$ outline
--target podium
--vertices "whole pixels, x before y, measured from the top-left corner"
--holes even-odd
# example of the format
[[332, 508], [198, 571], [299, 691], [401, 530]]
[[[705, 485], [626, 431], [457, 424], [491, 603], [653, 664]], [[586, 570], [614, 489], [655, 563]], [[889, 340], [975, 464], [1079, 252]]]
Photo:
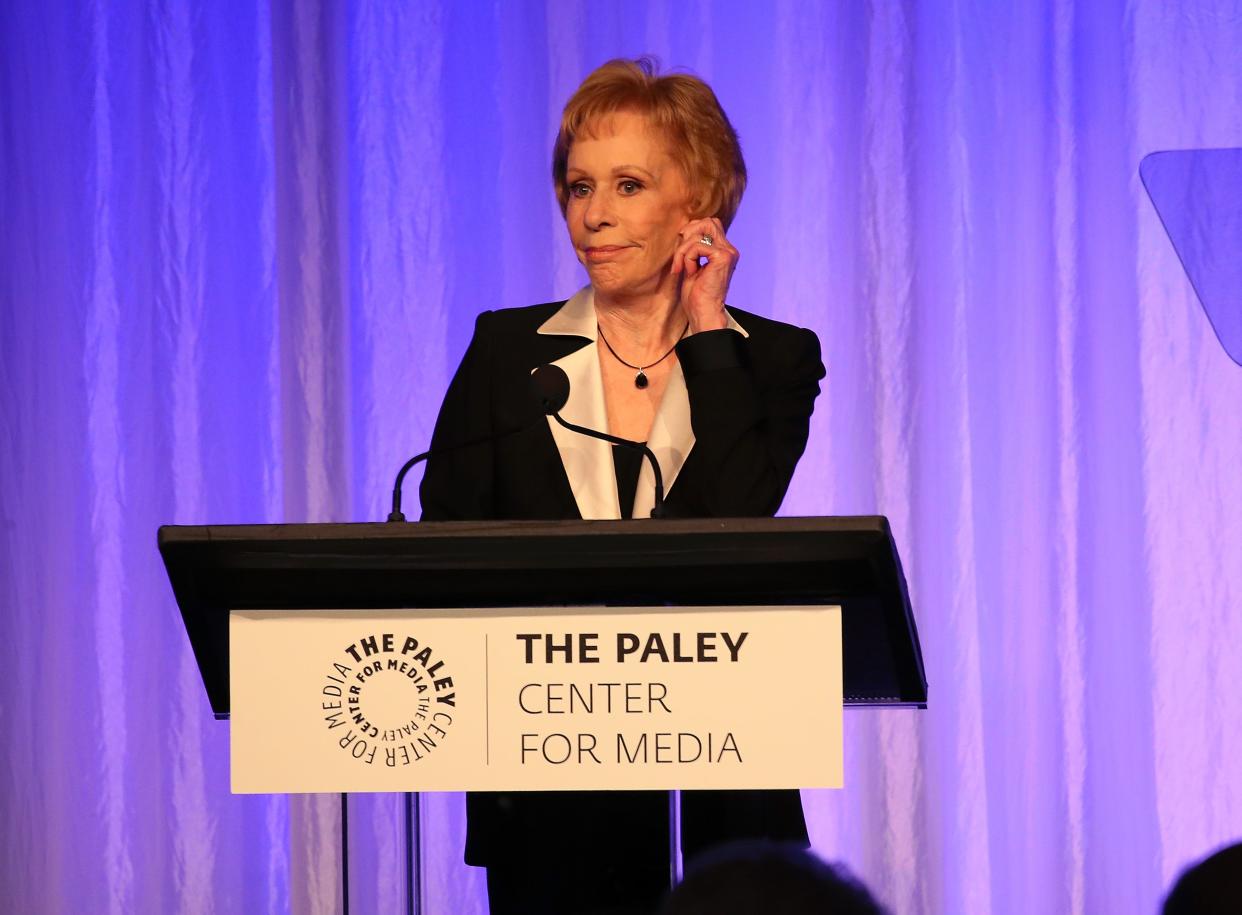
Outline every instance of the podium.
[[[582, 612], [624, 607], [629, 612], [726, 608], [731, 612], [748, 610], [757, 618], [767, 609], [840, 607], [841, 697], [844, 706], [926, 707], [927, 689], [917, 632], [897, 551], [885, 517], [609, 521], [392, 523], [162, 527], [158, 543], [214, 715], [227, 720], [233, 711], [230, 689], [230, 615], [274, 618], [272, 611], [404, 611], [407, 617], [479, 614], [495, 608], [576, 608]], [[383, 635], [369, 646], [351, 648], [361, 663], [364, 649], [381, 651]], [[410, 861], [418, 860], [416, 828], [410, 827]], [[417, 767], [411, 767], [409, 790], [417, 790]], [[386, 647], [396, 657], [401, 639]]]

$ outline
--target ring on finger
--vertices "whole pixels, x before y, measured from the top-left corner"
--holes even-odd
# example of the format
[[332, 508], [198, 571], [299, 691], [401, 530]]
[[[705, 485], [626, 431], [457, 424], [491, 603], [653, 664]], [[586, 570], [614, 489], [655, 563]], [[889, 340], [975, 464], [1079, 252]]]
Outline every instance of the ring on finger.
[[714, 245], [714, 240], [712, 236], [708, 234], [703, 234], [700, 239], [700, 243], [706, 246], [710, 247]]

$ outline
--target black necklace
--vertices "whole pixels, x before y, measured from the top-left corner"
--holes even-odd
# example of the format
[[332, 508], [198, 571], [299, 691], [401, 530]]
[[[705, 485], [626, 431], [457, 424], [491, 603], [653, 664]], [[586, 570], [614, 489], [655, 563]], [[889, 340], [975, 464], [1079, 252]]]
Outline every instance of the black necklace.
[[[645, 366], [636, 366], [622, 359], [608, 341], [602, 331], [602, 327], [597, 323], [597, 332], [608, 350], [616, 360], [626, 367], [636, 370], [634, 382], [637, 389], [646, 389], [650, 383], [644, 371], [657, 365], [674, 352], [677, 342], [660, 358]], [[684, 337], [689, 325], [688, 321], [678, 338], [678, 343]]]

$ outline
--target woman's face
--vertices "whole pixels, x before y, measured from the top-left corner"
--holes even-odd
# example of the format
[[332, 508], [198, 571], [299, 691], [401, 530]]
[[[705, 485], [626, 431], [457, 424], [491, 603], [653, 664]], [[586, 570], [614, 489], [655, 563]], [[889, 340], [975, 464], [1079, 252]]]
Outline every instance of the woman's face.
[[628, 295], [654, 293], [669, 274], [672, 255], [679, 241], [678, 232], [689, 220], [689, 191], [684, 175], [668, 153], [663, 137], [639, 113], [619, 112], [595, 125], [595, 136], [576, 139], [569, 151], [566, 177], [568, 192], [566, 218], [571, 241], [597, 292]]

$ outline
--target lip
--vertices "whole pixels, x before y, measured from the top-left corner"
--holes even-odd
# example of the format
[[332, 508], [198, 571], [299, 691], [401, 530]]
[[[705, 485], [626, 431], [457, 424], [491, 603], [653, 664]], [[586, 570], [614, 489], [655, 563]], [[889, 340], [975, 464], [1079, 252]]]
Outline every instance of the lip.
[[611, 260], [628, 249], [628, 246], [609, 245], [607, 246], [595, 246], [584, 248], [585, 257], [589, 260], [595, 262]]

